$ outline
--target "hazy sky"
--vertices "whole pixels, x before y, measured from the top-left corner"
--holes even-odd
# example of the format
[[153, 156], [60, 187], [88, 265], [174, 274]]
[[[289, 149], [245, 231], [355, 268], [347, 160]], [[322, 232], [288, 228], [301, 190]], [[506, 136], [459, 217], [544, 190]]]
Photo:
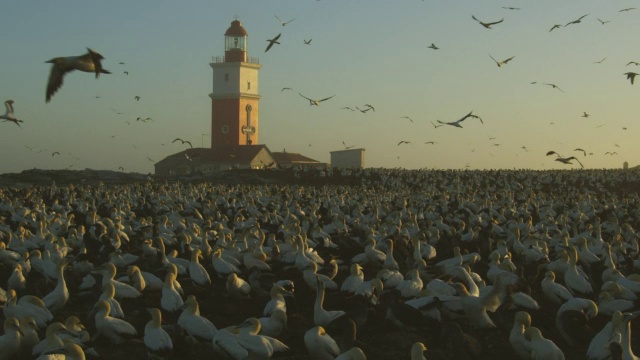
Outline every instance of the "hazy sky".
[[[625, 160], [634, 166], [640, 153], [640, 76], [632, 86], [623, 73], [640, 71], [640, 66], [625, 64], [640, 60], [637, 36], [640, 32], [640, 5], [638, 1], [566, 0], [507, 1], [479, 0], [320, 0], [192, 0], [80, 1], [12, 0], [4, 3], [0, 15], [0, 65], [0, 100], [13, 99], [17, 117], [25, 121], [21, 129], [11, 123], [0, 123], [0, 173], [31, 169], [85, 168], [153, 172], [153, 162], [184, 149], [184, 145], [170, 143], [176, 136], [192, 141], [195, 146], [210, 146], [212, 71], [209, 65], [212, 57], [224, 55], [224, 33], [236, 15], [248, 32], [248, 55], [260, 59], [260, 141], [274, 151], [298, 152], [323, 162], [330, 162], [330, 151], [344, 149], [343, 143], [366, 149], [366, 166], [418, 168], [573, 168], [544, 155], [551, 149], [565, 156], [578, 156], [586, 168], [618, 168]], [[64, 85], [48, 105], [45, 101], [45, 88], [52, 57], [84, 54], [88, 46], [104, 55], [103, 67], [113, 72], [95, 81], [93, 74], [78, 72], [67, 74]], [[462, 129], [449, 126], [434, 128], [430, 122], [456, 120], [472, 110], [484, 120], [467, 119]], [[315, 108], [296, 92], [314, 98], [335, 97]], [[265, 54], [266, 40], [282, 32], [279, 44]], [[340, 108], [362, 106], [372, 104], [376, 112], [351, 112]], [[505, 20], [488, 30], [472, 19], [472, 15], [486, 22]], [[549, 31], [554, 24], [566, 24], [588, 13], [581, 23]], [[515, 56], [507, 65], [498, 68], [488, 54], [499, 60]], [[283, 27], [274, 16], [294, 21]], [[151, 117], [154, 122], [136, 122], [136, 117]], [[573, 149], [581, 148], [592, 154], [585, 157]], [[396, 146], [400, 140], [411, 141], [411, 145]], [[543, 84], [555, 83], [563, 92]], [[618, 11], [631, 6], [639, 9], [625, 12]], [[281, 91], [281, 87], [292, 87], [295, 92]], [[428, 49], [433, 42], [440, 50]], [[303, 39], [314, 39], [306, 46]]]

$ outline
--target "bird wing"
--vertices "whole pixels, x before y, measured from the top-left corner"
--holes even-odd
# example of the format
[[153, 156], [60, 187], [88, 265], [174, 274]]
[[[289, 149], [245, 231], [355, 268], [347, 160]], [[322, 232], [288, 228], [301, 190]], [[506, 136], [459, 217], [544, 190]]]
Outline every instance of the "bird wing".
[[476, 16], [472, 15], [472, 19], [473, 19], [478, 22], [481, 23], [483, 23], [481, 21], [474, 17]]
[[555, 154], [559, 156], [555, 151], [548, 151], [546, 154], [546, 156], [549, 156]]
[[189, 144], [190, 147], [193, 148], [192, 143], [189, 141], [183, 141], [183, 145], [185, 143]]
[[456, 121], [455, 122], [455, 123], [459, 123], [467, 119], [467, 118], [472, 116], [472, 111], [460, 119]]
[[493, 25], [498, 24], [504, 21], [504, 19], [500, 19], [502, 20], [490, 23], [485, 24], [489, 26]]
[[177, 141], [184, 141], [182, 139], [178, 138], [175, 139], [171, 142], [174, 143]]
[[104, 59], [102, 55], [96, 52], [91, 49], [87, 48], [88, 52], [88, 53], [82, 56], [81, 58], [85, 56], [89, 57], [89, 58], [93, 63], [95, 70], [95, 76], [97, 79], [102, 71], [101, 59]]
[[[270, 41], [266, 49], [265, 48], [265, 52], [266, 52], [273, 46], [274, 42]], [[267, 41], [269, 41], [268, 39]]]
[[328, 100], [334, 97], [336, 95], [334, 95], [320, 100], [318, 100], [318, 102], [322, 102], [323, 101]]
[[315, 100], [309, 98], [305, 96], [300, 93], [299, 94], [300, 96], [310, 101], [314, 102]]
[[495, 62], [497, 63], [495, 64], [499, 64], [499, 62], [489, 54], [490, 58]]
[[280, 38], [281, 34], [280, 32], [276, 37], [271, 40], [273, 42], [275, 42]]
[[54, 63], [51, 68], [51, 69], [47, 85], [46, 94], [46, 102], [48, 103], [53, 95], [60, 89], [63, 84], [63, 78], [66, 73], [74, 69], [64, 69], [58, 65]]
[[13, 100], [7, 100], [6, 102], [5, 100], [6, 114], [4, 115], [8, 115], [13, 114], [14, 111], [13, 106]]
[[276, 15], [274, 15], [277, 20], [282, 24], [283, 24], [283, 21]]
[[505, 64], [510, 61], [514, 58], [516, 57], [514, 56], [511, 57], [503, 61], [504, 64], [505, 62]]
[[293, 19], [288, 21], [283, 24], [285, 25], [295, 20], [295, 18]]

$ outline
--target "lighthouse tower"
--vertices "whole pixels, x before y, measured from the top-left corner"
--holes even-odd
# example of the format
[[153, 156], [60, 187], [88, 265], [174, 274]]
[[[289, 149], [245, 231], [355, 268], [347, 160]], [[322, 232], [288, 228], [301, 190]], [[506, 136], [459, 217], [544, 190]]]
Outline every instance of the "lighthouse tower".
[[225, 33], [225, 52], [224, 57], [215, 57], [210, 65], [213, 70], [213, 91], [210, 95], [212, 103], [211, 138], [211, 147], [246, 145], [258, 145], [259, 101], [261, 97], [258, 93], [258, 74], [261, 67], [258, 59], [247, 57], [247, 32], [239, 21], [235, 19]]

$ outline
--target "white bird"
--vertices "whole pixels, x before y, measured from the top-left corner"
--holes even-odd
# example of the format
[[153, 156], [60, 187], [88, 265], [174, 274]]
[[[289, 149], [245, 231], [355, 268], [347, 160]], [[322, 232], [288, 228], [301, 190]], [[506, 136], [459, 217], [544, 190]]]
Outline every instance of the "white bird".
[[44, 339], [34, 346], [31, 353], [35, 356], [41, 355], [47, 352], [55, 350], [61, 348], [64, 344], [62, 338], [58, 337], [58, 332], [65, 330], [66, 332], [66, 326], [59, 322], [54, 322], [47, 327], [45, 340]]
[[417, 296], [423, 287], [423, 283], [420, 277], [418, 270], [412, 269], [407, 272], [405, 279], [399, 283], [395, 288], [400, 291], [402, 297], [407, 298], [413, 298]]
[[323, 308], [323, 305], [325, 293], [325, 285], [318, 277], [317, 282], [317, 292], [315, 301], [314, 306], [314, 322], [316, 326], [327, 326], [334, 320], [340, 317], [345, 315], [345, 312], [341, 310], [332, 311], [328, 311]]
[[194, 295], [189, 295], [184, 303], [185, 307], [178, 320], [178, 324], [192, 337], [196, 336], [211, 341], [213, 339], [217, 331], [218, 331], [214, 324], [205, 317], [200, 316], [199, 305]]
[[151, 314], [151, 320], [145, 325], [143, 341], [148, 350], [152, 353], [164, 353], [172, 351], [173, 347], [172, 341], [168, 334], [162, 327], [162, 316], [160, 310], [156, 308], [151, 308], [147, 311]]
[[544, 278], [541, 283], [541, 288], [543, 292], [547, 299], [556, 304], [561, 304], [570, 299], [574, 297], [573, 296], [566, 287], [562, 285], [555, 282], [555, 273], [552, 271], [547, 271]]
[[563, 353], [559, 347], [555, 343], [548, 339], [544, 338], [539, 329], [530, 325], [523, 334], [531, 339], [531, 360], [564, 360], [565, 358]]
[[232, 273], [236, 273], [236, 274], [241, 272], [235, 264], [230, 263], [222, 257], [222, 249], [218, 249], [212, 253], [212, 264], [214, 269], [219, 276], [227, 276]]
[[308, 352], [312, 359], [317, 360], [333, 360], [340, 355], [340, 350], [335, 340], [328, 335], [322, 326], [317, 326], [307, 331], [304, 336], [304, 342]]
[[116, 280], [114, 278], [116, 274], [116, 268], [114, 264], [110, 262], [106, 262], [96, 270], [103, 275], [102, 284], [103, 289], [107, 283], [111, 283], [115, 289], [115, 293], [114, 297], [117, 299], [130, 298], [136, 298], [142, 295], [141, 292], [136, 289], [130, 285], [124, 283]]
[[615, 311], [612, 316], [611, 321], [604, 325], [600, 331], [593, 337], [589, 344], [586, 355], [588, 360], [607, 360], [611, 358], [611, 354], [608, 348], [609, 342], [613, 335], [623, 327], [625, 314], [620, 311]]
[[191, 260], [188, 267], [190, 276], [193, 281], [197, 284], [201, 286], [206, 286], [211, 284], [211, 280], [205, 268], [199, 262], [199, 258], [202, 258], [202, 251], [199, 249], [193, 249], [191, 256]]
[[121, 319], [114, 318], [108, 315], [110, 311], [110, 307], [109, 303], [103, 300], [99, 300], [94, 307], [96, 332], [92, 338], [94, 339], [100, 335], [107, 337], [112, 343], [119, 344], [125, 341], [125, 336], [128, 335], [130, 336], [137, 335], [137, 332], [131, 324]]
[[47, 323], [53, 319], [53, 315], [46, 307], [43, 301], [38, 297], [30, 295], [25, 295], [18, 299], [15, 290], [9, 290], [7, 303], [3, 306], [3, 313], [6, 318], [12, 317], [23, 318], [30, 316], [34, 318], [39, 328], [43, 328], [47, 326]]
[[478, 297], [470, 295], [465, 286], [460, 283], [454, 283], [453, 285], [456, 289], [459, 295], [462, 306], [467, 319], [473, 328], [492, 328], [496, 326], [486, 312], [488, 311], [495, 312], [501, 304], [500, 296], [502, 292], [502, 284], [498, 281], [489, 291], [481, 292]]
[[264, 308], [263, 313], [264, 316], [269, 316], [277, 309], [283, 309], [286, 313], [286, 301], [284, 295], [293, 296], [292, 292], [288, 291], [278, 284], [274, 284], [271, 289], [270, 292], [271, 299], [267, 303]]
[[109, 315], [116, 318], [124, 319], [124, 314], [120, 304], [114, 297], [115, 293], [115, 288], [112, 283], [108, 283], [103, 286], [103, 291], [98, 300], [102, 300], [107, 301], [110, 305], [111, 309]]
[[261, 326], [260, 335], [264, 335], [272, 337], [279, 337], [283, 330], [287, 330], [287, 316], [286, 312], [282, 309], [275, 309], [272, 314], [268, 317], [263, 317], [259, 319]]
[[20, 123], [24, 121], [17, 119], [17, 118], [14, 113], [13, 105], [14, 101], [12, 100], [6, 100], [5, 102], [5, 106], [6, 110], [5, 114], [0, 116], [0, 119], [4, 119], [5, 121], [9, 121], [14, 123], [20, 127]]
[[174, 285], [176, 278], [175, 274], [171, 273], [167, 273], [165, 279], [163, 290], [162, 288], [161, 305], [162, 309], [171, 312], [177, 311], [182, 307], [184, 303], [180, 294], [176, 289]]
[[303, 270], [303, 278], [305, 282], [311, 289], [316, 290], [317, 282], [318, 279], [324, 284], [327, 289], [335, 290], [339, 289], [337, 283], [327, 276], [323, 274], [317, 274], [318, 266], [315, 262], [311, 262], [307, 268]]
[[280, 352], [288, 350], [287, 346], [279, 340], [268, 336], [258, 335], [260, 331], [260, 321], [256, 318], [249, 318], [242, 324], [223, 330], [217, 332], [213, 340], [214, 349], [236, 360], [261, 359], [270, 359], [276, 352]]
[[427, 360], [424, 356], [424, 352], [427, 351], [427, 347], [422, 343], [421, 342], [417, 342], [412, 345], [411, 352], [411, 360]]
[[64, 276], [64, 269], [67, 265], [69, 261], [63, 259], [56, 265], [57, 280], [57, 284], [53, 291], [52, 291], [42, 298], [42, 300], [47, 308], [53, 313], [54, 313], [62, 309], [69, 299], [69, 292], [67, 288], [66, 283]]
[[24, 354], [30, 354], [33, 347], [40, 342], [38, 332], [39, 330], [34, 318], [29, 316], [23, 318], [20, 322], [20, 328], [23, 333], [20, 343], [20, 352]]
[[18, 263], [16, 263], [13, 271], [11, 275], [7, 281], [7, 289], [10, 290], [23, 291], [26, 285], [26, 279], [22, 270], [22, 266]]
[[525, 329], [531, 326], [531, 317], [528, 313], [523, 311], [519, 311], [515, 316], [513, 326], [510, 332], [509, 341], [514, 351], [520, 358], [525, 359], [531, 359], [531, 352], [532, 350], [530, 341], [526, 339], [524, 335]]
[[77, 344], [70, 342], [72, 343], [65, 343], [63, 347], [50, 352], [46, 355], [42, 355], [35, 360], [85, 360], [86, 358], [85, 354], [81, 346]]
[[572, 291], [576, 291], [581, 294], [591, 294], [593, 291], [592, 287], [583, 271], [579, 270], [577, 263], [578, 261], [578, 254], [576, 249], [572, 246], [567, 248], [569, 256], [569, 264], [567, 269], [564, 274], [564, 279], [566, 287]]
[[20, 324], [18, 320], [14, 317], [8, 317], [4, 322], [4, 335], [0, 336], [0, 360], [9, 360], [13, 359], [17, 357], [20, 346], [21, 339], [24, 334], [20, 328]]
[[46, 92], [46, 102], [49, 102], [51, 98], [59, 89], [63, 84], [63, 78], [65, 74], [74, 70], [95, 73], [96, 80], [101, 73], [110, 74], [108, 70], [102, 68], [101, 60], [104, 59], [102, 55], [88, 48], [88, 53], [79, 56], [57, 57], [45, 62], [48, 63], [53, 63], [48, 80]]
[[250, 284], [243, 279], [239, 277], [234, 273], [231, 273], [227, 278], [226, 284], [226, 288], [228, 293], [231, 297], [237, 298], [241, 298], [245, 299], [250, 298], [251, 287]]

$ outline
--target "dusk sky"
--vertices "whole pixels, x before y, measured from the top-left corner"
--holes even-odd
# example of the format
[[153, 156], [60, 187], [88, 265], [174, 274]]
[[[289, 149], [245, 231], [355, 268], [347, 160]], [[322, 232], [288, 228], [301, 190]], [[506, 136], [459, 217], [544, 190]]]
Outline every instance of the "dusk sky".
[[[0, 174], [28, 169], [102, 169], [154, 173], [153, 162], [185, 149], [185, 145], [170, 142], [178, 136], [198, 146], [210, 147], [212, 56], [224, 56], [224, 33], [236, 16], [248, 32], [248, 56], [259, 58], [260, 127], [259, 142], [274, 151], [296, 152], [323, 162], [330, 162], [330, 151], [345, 149], [343, 144], [366, 149], [366, 167], [461, 169], [523, 168], [538, 169], [569, 169], [581, 166], [558, 163], [547, 151], [578, 157], [586, 168], [621, 168], [624, 161], [638, 166], [640, 123], [640, 76], [633, 86], [623, 73], [640, 71], [640, 66], [626, 63], [640, 60], [637, 36], [640, 32], [640, 5], [639, 1], [566, 0], [511, 1], [361, 0], [214, 0], [58, 1], [12, 0], [4, 3], [0, 18], [1, 59], [0, 100], [14, 99], [15, 114], [24, 121], [21, 129], [10, 122], [0, 122]], [[63, 86], [47, 105], [44, 94], [51, 65], [44, 62], [55, 57], [85, 54], [87, 46], [104, 55], [103, 66], [113, 73], [96, 79], [93, 74], [75, 71], [66, 75]], [[431, 122], [457, 120], [471, 111], [482, 118], [464, 120], [462, 129], [447, 125], [435, 129]], [[340, 108], [373, 105], [376, 111], [364, 114]], [[297, 93], [314, 98], [335, 97], [315, 107]], [[280, 43], [265, 53], [267, 40], [280, 33]], [[488, 30], [471, 17], [487, 22], [505, 20]], [[499, 68], [489, 55], [499, 61], [515, 57]], [[296, 19], [283, 27], [274, 15], [285, 21]], [[137, 117], [152, 118], [153, 122], [137, 122]], [[563, 26], [587, 14], [580, 23]], [[433, 42], [439, 50], [428, 48]], [[562, 26], [549, 32], [556, 23]], [[280, 91], [289, 86], [295, 91]]]

